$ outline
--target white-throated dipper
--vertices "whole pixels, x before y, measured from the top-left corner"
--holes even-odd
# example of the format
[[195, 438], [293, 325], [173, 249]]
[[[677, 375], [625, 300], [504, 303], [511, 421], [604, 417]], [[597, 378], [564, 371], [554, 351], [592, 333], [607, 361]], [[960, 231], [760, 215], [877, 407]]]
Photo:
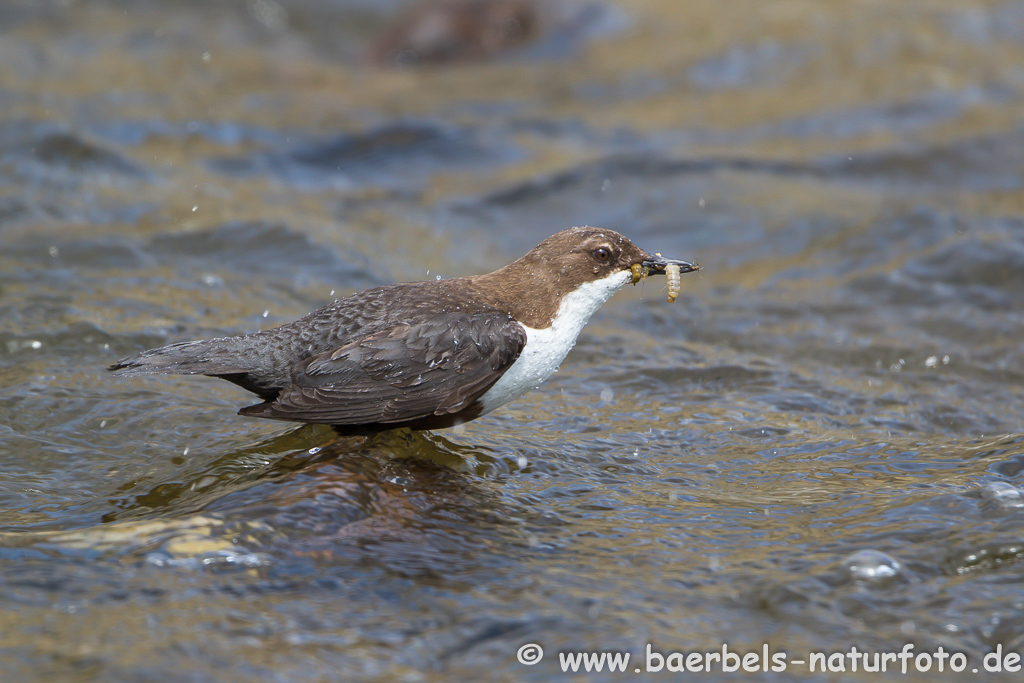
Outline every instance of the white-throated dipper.
[[240, 415], [332, 425], [340, 434], [369, 434], [395, 428], [434, 429], [465, 423], [511, 401], [538, 385], [557, 369], [591, 315], [624, 285], [650, 273], [664, 273], [667, 266], [685, 273], [699, 269], [695, 264], [649, 254], [615, 231], [580, 226], [554, 234], [517, 261], [491, 273], [462, 278], [393, 284], [359, 292], [334, 302], [294, 322], [253, 334], [172, 344], [120, 360], [107, 368], [125, 376], [145, 374], [199, 374], [223, 378], [257, 394], [264, 402], [240, 409]]

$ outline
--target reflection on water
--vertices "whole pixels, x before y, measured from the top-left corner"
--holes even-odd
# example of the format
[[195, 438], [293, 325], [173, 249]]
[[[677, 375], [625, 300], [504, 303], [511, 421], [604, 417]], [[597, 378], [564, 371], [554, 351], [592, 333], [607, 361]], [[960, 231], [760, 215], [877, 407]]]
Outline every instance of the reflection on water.
[[[975, 666], [988, 651], [1024, 649], [1020, 517], [1024, 504], [1024, 439], [1021, 435], [1024, 239], [1021, 3], [1014, 0], [949, 4], [567, 1], [542, 7], [531, 39], [464, 63], [372, 66], [365, 57], [404, 4], [302, 0], [214, 4], [180, 2], [6, 3], [0, 11], [0, 444], [0, 645], [12, 680], [306, 680], [550, 680], [559, 676], [557, 651], [717, 650], [805, 652], [931, 650], [963, 651]], [[250, 398], [233, 385], [197, 377], [110, 378], [102, 369], [116, 358], [173, 341], [247, 332], [292, 320], [336, 297], [381, 283], [487, 271], [510, 261], [556, 230], [585, 223], [620, 230], [646, 249], [695, 257], [703, 267], [671, 306], [658, 279], [618, 295], [589, 325], [561, 370], [540, 389], [488, 417], [446, 432], [340, 439], [327, 427], [283, 425], [234, 415]], [[548, 653], [536, 667], [517, 663], [515, 651], [531, 641]]]

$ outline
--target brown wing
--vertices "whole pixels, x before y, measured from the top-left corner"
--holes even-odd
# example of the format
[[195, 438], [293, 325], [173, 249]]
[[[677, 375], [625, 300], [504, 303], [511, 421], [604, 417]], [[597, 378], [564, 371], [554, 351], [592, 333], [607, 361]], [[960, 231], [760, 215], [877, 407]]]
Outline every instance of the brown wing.
[[304, 360], [293, 372], [290, 385], [286, 386], [275, 400], [241, 409], [240, 414], [267, 418], [339, 425], [361, 425], [402, 423], [459, 412], [485, 393], [518, 358], [526, 342], [526, 335], [521, 325], [505, 316], [491, 313], [471, 315], [453, 312], [439, 314], [426, 322], [397, 325]]

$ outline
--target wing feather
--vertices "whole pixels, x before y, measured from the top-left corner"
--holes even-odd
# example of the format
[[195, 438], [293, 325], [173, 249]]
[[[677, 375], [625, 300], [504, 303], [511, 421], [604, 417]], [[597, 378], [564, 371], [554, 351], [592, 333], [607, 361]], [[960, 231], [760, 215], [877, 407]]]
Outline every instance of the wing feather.
[[468, 314], [448, 311], [418, 324], [399, 324], [306, 359], [293, 371], [290, 384], [284, 387], [275, 400], [242, 409], [241, 414], [268, 418], [342, 425], [385, 424], [401, 423], [460, 412], [471, 404], [491, 387], [519, 356], [526, 343], [526, 333], [520, 324], [501, 314]]

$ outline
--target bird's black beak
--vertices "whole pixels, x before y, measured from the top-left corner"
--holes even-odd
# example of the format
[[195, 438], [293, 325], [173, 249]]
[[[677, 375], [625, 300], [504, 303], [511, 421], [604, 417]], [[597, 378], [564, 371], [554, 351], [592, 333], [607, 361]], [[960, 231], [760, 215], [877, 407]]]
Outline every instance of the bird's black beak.
[[663, 274], [668, 265], [678, 265], [681, 273], [693, 272], [699, 270], [699, 265], [681, 260], [664, 258], [659, 254], [652, 256], [648, 255], [648, 258], [642, 261], [641, 266], [648, 270], [648, 274]]
[[680, 274], [699, 270], [699, 266], [695, 263], [691, 263], [686, 261], [675, 259], [667, 259], [658, 254], [653, 255], [647, 254], [645, 258], [639, 263], [634, 264], [631, 269], [633, 277], [632, 282], [635, 284], [644, 278], [651, 274], [664, 274], [668, 266], [678, 266]]

